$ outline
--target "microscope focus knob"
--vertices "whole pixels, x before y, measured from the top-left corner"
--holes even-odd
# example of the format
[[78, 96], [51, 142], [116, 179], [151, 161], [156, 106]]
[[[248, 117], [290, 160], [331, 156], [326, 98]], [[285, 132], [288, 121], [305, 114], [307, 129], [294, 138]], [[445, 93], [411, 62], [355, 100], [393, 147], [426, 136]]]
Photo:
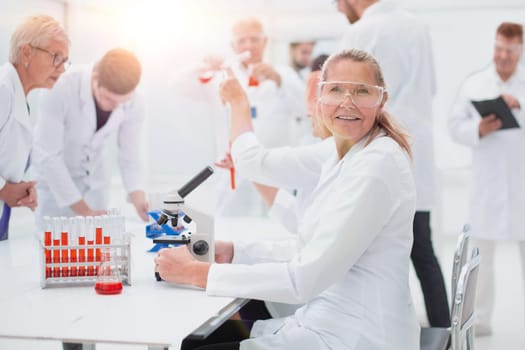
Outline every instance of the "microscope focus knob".
[[207, 242], [203, 240], [199, 240], [193, 244], [193, 252], [197, 255], [203, 255], [207, 254], [209, 250], [209, 246]]

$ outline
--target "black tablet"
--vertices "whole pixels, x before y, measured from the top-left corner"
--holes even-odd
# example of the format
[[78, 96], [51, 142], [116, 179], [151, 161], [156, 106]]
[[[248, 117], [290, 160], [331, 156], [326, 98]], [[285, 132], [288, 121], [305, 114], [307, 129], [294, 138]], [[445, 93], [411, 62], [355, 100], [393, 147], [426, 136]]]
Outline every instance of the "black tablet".
[[504, 99], [501, 96], [495, 99], [475, 101], [471, 101], [474, 106], [481, 116], [485, 117], [491, 114], [495, 114], [497, 118], [502, 119], [502, 125], [501, 129], [520, 128], [518, 123]]

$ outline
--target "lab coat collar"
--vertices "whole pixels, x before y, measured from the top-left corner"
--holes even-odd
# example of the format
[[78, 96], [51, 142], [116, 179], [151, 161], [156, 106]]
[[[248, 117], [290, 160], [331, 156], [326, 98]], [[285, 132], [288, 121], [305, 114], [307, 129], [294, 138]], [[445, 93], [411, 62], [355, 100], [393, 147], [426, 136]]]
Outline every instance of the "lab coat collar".
[[516, 70], [507, 81], [503, 81], [499, 75], [496, 70], [496, 67], [493, 63], [491, 66], [491, 74], [497, 86], [513, 85], [513, 84], [525, 81], [525, 72], [524, 68], [520, 65], [518, 63]]
[[112, 130], [113, 130], [117, 121], [115, 115], [118, 110], [122, 108], [122, 106], [120, 106], [112, 112], [107, 122], [100, 130], [96, 131], [96, 116], [95, 101], [92, 89], [92, 76], [93, 66], [91, 66], [83, 70], [82, 78], [80, 88], [80, 100], [82, 108], [82, 113], [88, 125], [87, 126], [92, 133], [92, 145], [96, 147], [105, 140], [105, 135]]
[[[317, 193], [324, 187], [331, 182], [332, 179], [339, 174], [340, 170], [345, 162], [349, 161], [352, 158], [364, 148], [368, 138], [368, 134], [350, 148], [350, 149], [343, 157], [342, 159], [339, 159], [337, 152], [333, 152], [330, 158], [323, 164], [319, 184], [314, 192]], [[379, 137], [384, 136], [384, 131], [375, 137]]]
[[18, 74], [15, 68], [11, 63], [6, 63], [7, 71], [10, 79], [13, 85], [12, 86], [15, 98], [14, 102], [15, 106], [14, 110], [18, 111], [17, 112], [15, 117], [18, 122], [31, 131], [32, 126], [29, 114], [27, 102], [22, 83]]
[[397, 9], [398, 7], [394, 2], [390, 1], [377, 1], [377, 2], [371, 5], [364, 10], [362, 15], [361, 18], [363, 18], [367, 16], [370, 16], [381, 13], [389, 12], [394, 9]]
[[96, 132], [96, 115], [94, 97], [92, 91], [92, 76], [93, 66], [89, 66], [89, 68], [85, 68], [82, 74], [82, 78], [80, 86], [80, 98], [81, 108], [83, 116], [85, 116], [87, 125], [89, 130], [91, 130], [93, 134]]

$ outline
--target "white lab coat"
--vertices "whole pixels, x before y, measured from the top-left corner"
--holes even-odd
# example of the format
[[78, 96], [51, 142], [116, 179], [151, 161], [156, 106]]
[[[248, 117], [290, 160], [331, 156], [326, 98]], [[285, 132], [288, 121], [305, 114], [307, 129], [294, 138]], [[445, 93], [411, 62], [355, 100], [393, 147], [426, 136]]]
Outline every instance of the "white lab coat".
[[[307, 303], [291, 317], [256, 322], [251, 334], [252, 338], [241, 343], [241, 349], [318, 349], [419, 350], [419, 327], [413, 307], [408, 283], [409, 259], [412, 243], [412, 223], [415, 207], [415, 187], [408, 157], [393, 140], [387, 137], [378, 137], [365, 148], [363, 140], [357, 144], [339, 161], [336, 153], [325, 161], [319, 182], [312, 194], [307, 208], [301, 221], [297, 240], [248, 243], [235, 243], [233, 264], [213, 264], [209, 272], [206, 292], [211, 295], [232, 296], [292, 303]], [[302, 183], [303, 176], [294, 178], [294, 184]]]
[[[253, 133], [244, 133], [237, 138], [235, 144], [231, 151], [236, 168], [252, 181], [271, 186], [282, 188], [293, 188], [298, 191], [296, 197], [288, 191], [280, 189], [269, 212], [270, 216], [282, 223], [287, 230], [294, 234], [298, 232], [298, 218], [302, 216], [303, 211], [308, 204], [307, 199], [319, 181], [323, 163], [337, 151], [332, 137], [315, 144], [296, 147], [265, 148]], [[301, 181], [297, 181], [300, 176]]]
[[[525, 182], [525, 71], [524, 67], [518, 67], [516, 72], [508, 81], [504, 82], [500, 79], [492, 63], [489, 67], [468, 77], [463, 84], [451, 110], [449, 121], [449, 128], [452, 138], [457, 142], [472, 148], [472, 175], [470, 217], [469, 222], [472, 228], [472, 235], [478, 239], [501, 240], [525, 240]], [[511, 110], [522, 128], [499, 130], [481, 138], [479, 136], [479, 124], [482, 118], [472, 105], [470, 100], [479, 100], [496, 98], [503, 93], [509, 94], [519, 99], [522, 108]]]
[[[293, 139], [293, 131], [298, 119], [306, 115], [305, 87], [295, 71], [288, 67], [275, 67], [281, 77], [281, 87], [277, 86], [273, 80], [264, 80], [256, 87], [248, 87], [249, 76], [248, 71], [239, 64], [232, 69], [236, 77], [247, 93], [251, 107], [255, 109], [255, 116], [252, 120], [256, 136], [265, 147], [277, 147], [295, 144], [299, 141]], [[242, 170], [236, 169], [237, 189], [231, 191], [228, 172], [222, 172], [222, 178], [219, 182], [219, 192], [218, 213], [222, 215], [247, 216], [260, 216], [266, 213], [265, 205], [252, 183], [247, 179]], [[228, 148], [229, 133], [228, 124], [229, 115], [224, 115], [219, 117], [226, 128], [218, 128], [217, 141], [218, 156], [223, 157]]]
[[[298, 182], [301, 188], [296, 188], [297, 192], [296, 196], [284, 189], [279, 190], [268, 213], [269, 217], [279, 221], [290, 233], [298, 234], [299, 219], [303, 216], [303, 212], [308, 204], [307, 200], [319, 181], [323, 164], [326, 160], [336, 153], [335, 144], [332, 137], [316, 144], [298, 147], [288, 147], [265, 149], [258, 141], [254, 133], [244, 133], [238, 137], [232, 148], [232, 156], [238, 169], [244, 173], [248, 178], [263, 184], [277, 186], [281, 184], [288, 185], [298, 183], [294, 181], [301, 173], [302, 181]], [[276, 318], [292, 315], [301, 304], [290, 304], [274, 302], [265, 302], [266, 306], [272, 317]]]
[[143, 190], [144, 172], [141, 156], [141, 128], [143, 127], [144, 115], [142, 100], [136, 95], [129, 101], [121, 105], [113, 111], [107, 122], [100, 130], [96, 131], [96, 116], [94, 99], [92, 93], [91, 81], [92, 67], [83, 67], [65, 72], [52, 90], [43, 93], [37, 122], [35, 129], [35, 141], [34, 162], [35, 176], [38, 180], [37, 188], [39, 197], [38, 216], [74, 215], [69, 206], [83, 198], [92, 209], [107, 209], [109, 190], [112, 169], [108, 154], [109, 148], [108, 141], [112, 135], [116, 134], [118, 159], [125, 189], [128, 193], [137, 190]]
[[[0, 188], [3, 188], [6, 182], [10, 182], [17, 183], [22, 181], [26, 168], [32, 145], [32, 124], [30, 118], [23, 87], [17, 72], [12, 63], [6, 63], [0, 67]], [[0, 218], [3, 212], [4, 202], [0, 200]]]
[[427, 211], [432, 210], [434, 186], [433, 174], [434, 170], [434, 163], [432, 125], [432, 99], [436, 89], [431, 43], [428, 28], [414, 17], [400, 8], [394, 2], [382, 0], [373, 4], [366, 9], [360, 19], [348, 28], [341, 42], [341, 49], [355, 48], [364, 50], [374, 55], [379, 62], [385, 79], [389, 97], [386, 107], [388, 111], [400, 120], [410, 133], [414, 160], [413, 165], [417, 191], [417, 211]]

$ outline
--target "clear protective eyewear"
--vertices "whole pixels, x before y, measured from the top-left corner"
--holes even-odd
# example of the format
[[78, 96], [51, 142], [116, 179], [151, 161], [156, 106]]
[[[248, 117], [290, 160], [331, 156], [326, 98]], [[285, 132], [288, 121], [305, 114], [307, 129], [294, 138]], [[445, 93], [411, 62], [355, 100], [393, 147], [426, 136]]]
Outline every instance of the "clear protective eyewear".
[[46, 49], [34, 46], [30, 46], [34, 49], [47, 53], [53, 57], [53, 66], [58, 68], [59, 67], [63, 64], [64, 64], [64, 68], [67, 68], [70, 64], [68, 61], [68, 57], [63, 57], [61, 54], [52, 52]]
[[339, 106], [349, 97], [354, 105], [358, 107], [372, 108], [380, 105], [386, 90], [382, 86], [371, 85], [363, 83], [346, 81], [323, 81], [318, 84], [318, 94], [319, 102], [326, 105]]

